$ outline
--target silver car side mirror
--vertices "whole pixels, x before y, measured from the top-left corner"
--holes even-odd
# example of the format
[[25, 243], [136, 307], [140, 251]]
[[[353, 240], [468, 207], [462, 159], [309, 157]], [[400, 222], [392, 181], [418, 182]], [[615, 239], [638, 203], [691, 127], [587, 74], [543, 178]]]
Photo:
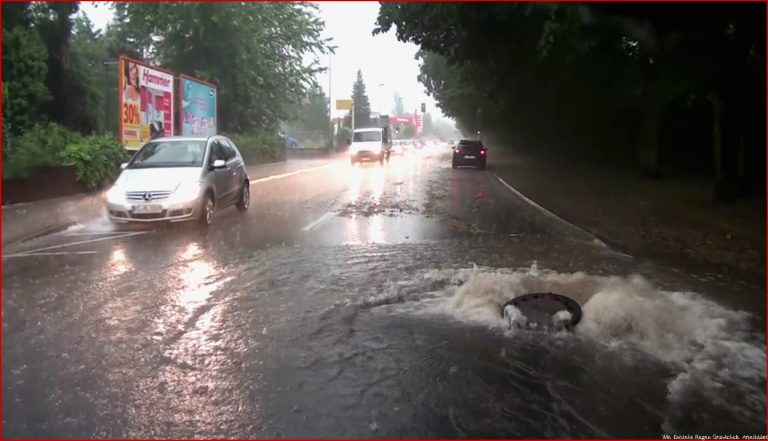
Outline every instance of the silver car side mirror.
[[226, 163], [224, 160], [218, 159], [213, 161], [212, 166], [213, 169], [222, 169], [226, 167]]
[[127, 162], [125, 163], [121, 163], [120, 165], [120, 169], [123, 170], [127, 168], [128, 164]]

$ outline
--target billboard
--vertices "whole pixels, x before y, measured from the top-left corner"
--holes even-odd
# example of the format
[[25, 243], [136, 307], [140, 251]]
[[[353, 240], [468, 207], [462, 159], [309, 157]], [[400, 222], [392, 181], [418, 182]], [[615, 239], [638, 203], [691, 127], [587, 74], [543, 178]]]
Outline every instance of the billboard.
[[181, 136], [211, 136], [217, 134], [217, 90], [215, 86], [194, 78], [184, 75], [180, 75], [179, 90], [179, 95], [181, 114]]
[[174, 124], [173, 73], [121, 56], [119, 60], [119, 135], [121, 142], [125, 148], [133, 150], [137, 149], [150, 140], [162, 136], [172, 136]]

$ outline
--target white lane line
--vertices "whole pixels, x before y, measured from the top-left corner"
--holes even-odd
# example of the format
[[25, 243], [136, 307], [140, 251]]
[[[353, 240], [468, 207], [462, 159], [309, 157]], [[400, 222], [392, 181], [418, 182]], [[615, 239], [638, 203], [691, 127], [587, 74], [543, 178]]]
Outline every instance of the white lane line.
[[492, 174], [508, 189], [521, 199], [544, 214], [574, 229], [591, 238], [598, 245], [607, 248], [609, 248], [604, 242], [592, 234], [565, 220], [528, 198], [505, 181], [495, 173]]
[[62, 235], [69, 237], [80, 236], [98, 236], [103, 235], [101, 236], [122, 234], [125, 232], [115, 231], [112, 231], [108, 232], [86, 232], [70, 233], [66, 233]]
[[335, 213], [330, 211], [329, 211], [319, 218], [306, 226], [301, 230], [305, 232], [311, 230], [315, 228], [335, 215]]
[[40, 248], [38, 249], [25, 251], [17, 254], [30, 254], [48, 250], [83, 244], [96, 242], [100, 241], [109, 240], [138, 235], [149, 233], [147, 232], [132, 232], [106, 237], [102, 237], [94, 239], [85, 240], [69, 243], [63, 244]]
[[307, 168], [291, 172], [276, 175], [268, 176], [263, 178], [255, 179], [249, 182], [251, 186], [255, 184], [283, 178], [300, 174], [304, 173], [334, 166], [339, 164], [335, 162], [328, 164], [311, 168]]
[[97, 251], [77, 251], [75, 252], [51, 252], [29, 253], [23, 253], [6, 255], [2, 256], [3, 259], [8, 258], [28, 257], [41, 256], [49, 256], [72, 255], [84, 255], [97, 254]]

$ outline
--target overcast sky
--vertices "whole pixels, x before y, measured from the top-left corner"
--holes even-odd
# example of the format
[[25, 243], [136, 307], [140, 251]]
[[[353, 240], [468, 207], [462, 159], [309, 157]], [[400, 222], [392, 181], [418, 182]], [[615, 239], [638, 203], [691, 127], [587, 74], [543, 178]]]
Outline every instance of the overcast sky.
[[[417, 45], [398, 42], [393, 30], [383, 35], [372, 36], [372, 32], [379, 8], [379, 2], [319, 2], [319, 12], [326, 25], [324, 36], [332, 38], [332, 44], [337, 46], [336, 53], [329, 59], [320, 60], [325, 65], [331, 62], [331, 97], [333, 101], [350, 97], [354, 80], [358, 69], [362, 70], [372, 111], [390, 113], [394, 106], [393, 94], [396, 90], [403, 98], [406, 112], [412, 112], [422, 102], [427, 103], [427, 112], [438, 118], [442, 115], [417, 79], [419, 64], [414, 58], [417, 49]], [[94, 23], [96, 28], [103, 29], [112, 17], [112, 11], [107, 4], [96, 2], [81, 2], [81, 8]], [[317, 79], [327, 95], [329, 85], [328, 74], [320, 74]], [[342, 116], [345, 111], [334, 111], [334, 116]]]

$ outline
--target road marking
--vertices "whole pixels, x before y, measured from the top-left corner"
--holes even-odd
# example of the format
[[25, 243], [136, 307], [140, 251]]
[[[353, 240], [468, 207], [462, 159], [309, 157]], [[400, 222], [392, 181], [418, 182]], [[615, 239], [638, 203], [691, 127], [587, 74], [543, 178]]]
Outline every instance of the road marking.
[[63, 235], [68, 237], [83, 236], [89, 236], [112, 235], [117, 235], [122, 234], [127, 232], [113, 231], [109, 231], [111, 232], [82, 232], [68, 233], [64, 233]]
[[2, 256], [3, 259], [8, 258], [28, 257], [39, 256], [48, 256], [71, 255], [84, 255], [97, 254], [97, 251], [77, 251], [75, 252], [51, 252], [29, 253], [22, 253], [6, 255]]
[[301, 230], [305, 232], [311, 230], [315, 228], [335, 215], [335, 213], [330, 211], [329, 211], [319, 218], [306, 226]]
[[61, 248], [71, 246], [84, 244], [107, 240], [133, 236], [142, 234], [146, 234], [149, 232], [129, 232], [107, 237], [101, 237], [93, 239], [85, 240], [69, 243], [40, 248], [38, 249], [25, 251], [17, 254], [31, 254], [49, 250]]
[[592, 234], [586, 231], [558, 216], [535, 202], [524, 195], [509, 184], [496, 174], [492, 172], [493, 175], [508, 189], [525, 202], [537, 209], [547, 216], [552, 218], [576, 230], [589, 237], [598, 245], [605, 248], [609, 248], [604, 242]]
[[263, 178], [255, 179], [249, 182], [251, 186], [255, 184], [283, 178], [292, 176], [329, 167], [338, 165], [338, 162], [328, 164], [311, 168], [307, 168], [295, 171], [269, 176]]

